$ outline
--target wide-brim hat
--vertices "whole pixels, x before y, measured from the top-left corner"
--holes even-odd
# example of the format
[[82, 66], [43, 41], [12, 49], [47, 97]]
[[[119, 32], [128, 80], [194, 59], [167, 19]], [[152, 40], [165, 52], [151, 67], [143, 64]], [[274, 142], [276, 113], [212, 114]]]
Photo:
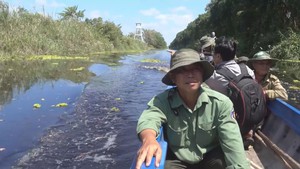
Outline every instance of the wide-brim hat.
[[256, 55], [255, 53], [253, 57], [248, 60], [247, 64], [252, 70], [253, 68], [253, 62], [258, 61], [266, 60], [271, 61], [271, 67], [274, 67], [276, 64], [278, 60], [279, 59], [271, 58], [270, 54], [268, 54], [268, 53], [264, 51], [260, 51], [256, 53]]
[[179, 49], [181, 50], [177, 50], [171, 57], [170, 64], [170, 69], [168, 73], [162, 78], [162, 82], [167, 85], [168, 85], [172, 86], [176, 84], [171, 80], [170, 76], [170, 72], [178, 68], [196, 63], [198, 63], [203, 69], [204, 70], [203, 75], [203, 81], [207, 80], [213, 73], [214, 72], [214, 68], [209, 62], [204, 60], [200, 60], [200, 56], [199, 53], [192, 49]]
[[208, 47], [211, 46], [215, 46], [215, 39], [211, 37], [207, 36], [203, 36], [200, 40], [201, 46], [202, 51], [203, 49]]

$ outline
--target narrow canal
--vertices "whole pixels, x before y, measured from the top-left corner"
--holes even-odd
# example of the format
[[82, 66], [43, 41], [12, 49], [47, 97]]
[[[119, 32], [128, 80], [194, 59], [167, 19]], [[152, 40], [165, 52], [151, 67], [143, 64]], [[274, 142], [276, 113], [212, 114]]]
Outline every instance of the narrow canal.
[[[34, 66], [30, 64], [3, 64], [2, 71], [1, 87], [0, 133], [0, 168], [29, 169], [60, 169], [126, 169], [130, 167], [133, 158], [140, 144], [135, 133], [137, 119], [149, 100], [157, 93], [162, 91], [167, 87], [160, 82], [165, 72], [159, 71], [161, 67], [168, 67], [170, 54], [164, 50], [131, 55], [111, 56], [96, 58], [92, 61], [59, 61], [39, 62]], [[284, 86], [288, 89], [290, 98], [293, 98], [295, 106], [299, 99], [298, 90], [292, 90], [290, 86], [299, 86], [296, 80], [294, 84], [283, 82]], [[279, 67], [278, 76], [289, 80], [297, 78], [297, 74], [290, 79], [286, 72], [282, 74], [280, 70], [286, 67]], [[40, 104], [41, 108], [34, 108], [33, 104]], [[40, 68], [35, 67], [40, 64]]]

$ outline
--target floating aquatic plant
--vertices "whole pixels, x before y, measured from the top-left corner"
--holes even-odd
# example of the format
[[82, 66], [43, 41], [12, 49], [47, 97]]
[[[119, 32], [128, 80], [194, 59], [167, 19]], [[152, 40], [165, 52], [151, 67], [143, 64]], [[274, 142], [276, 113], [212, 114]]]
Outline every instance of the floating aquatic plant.
[[76, 71], [81, 71], [85, 69], [85, 67], [80, 67], [78, 68], [71, 69], [69, 70]]
[[294, 83], [300, 83], [300, 81], [298, 80], [293, 80]]
[[115, 98], [116, 101], [120, 101], [122, 99], [120, 98]]
[[114, 112], [119, 112], [120, 110], [120, 109], [116, 107], [112, 107], [110, 110]]
[[300, 87], [294, 86], [290, 86], [289, 89], [294, 90], [300, 90]]
[[66, 103], [59, 103], [58, 105], [57, 103], [55, 107], [65, 107], [69, 105]]
[[89, 57], [77, 56], [71, 56], [73, 57], [68, 56], [64, 56], [50, 55], [40, 55], [38, 56], [32, 56], [27, 59], [30, 60], [54, 60], [52, 59], [59, 60], [89, 60]]
[[141, 62], [145, 62], [154, 63], [160, 63], [161, 61], [157, 59], [145, 59], [141, 60]]
[[36, 103], [32, 106], [35, 108], [40, 108], [42, 106], [40, 104]]

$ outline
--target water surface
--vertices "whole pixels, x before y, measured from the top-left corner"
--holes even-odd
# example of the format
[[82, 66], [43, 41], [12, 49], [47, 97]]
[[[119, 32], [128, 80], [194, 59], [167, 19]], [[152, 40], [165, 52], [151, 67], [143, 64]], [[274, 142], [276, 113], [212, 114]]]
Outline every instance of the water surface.
[[[168, 67], [169, 61], [169, 53], [165, 51], [150, 51], [145, 53], [102, 56], [96, 56], [91, 60], [63, 61], [65, 60], [36, 61], [27, 63], [5, 63], [1, 64], [0, 95], [1, 108], [0, 113], [0, 148], [6, 148], [0, 154], [0, 168], [6, 168], [35, 169], [45, 168], [96, 169], [121, 169], [130, 167], [132, 159], [140, 145], [135, 132], [137, 120], [142, 110], [147, 107], [146, 103], [156, 94], [164, 90], [166, 86], [160, 82], [165, 73], [161, 71], [161, 67]], [[296, 80], [300, 80], [300, 76], [298, 72], [299, 64], [280, 62], [273, 73], [279, 76], [283, 84], [287, 89], [294, 105], [299, 105], [299, 92], [290, 88], [290, 86], [300, 86]], [[67, 107], [55, 107], [59, 103], [68, 103]], [[42, 107], [38, 109], [33, 108], [34, 103], [39, 103]], [[146, 60], [160, 60], [160, 62], [143, 62]]]

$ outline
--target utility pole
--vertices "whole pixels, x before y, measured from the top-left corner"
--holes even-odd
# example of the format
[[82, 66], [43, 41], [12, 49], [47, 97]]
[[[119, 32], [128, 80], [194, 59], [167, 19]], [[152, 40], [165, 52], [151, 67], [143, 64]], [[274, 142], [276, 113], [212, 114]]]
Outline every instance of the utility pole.
[[136, 32], [134, 36], [134, 39], [140, 40], [140, 41], [144, 42], [143, 36], [143, 32], [142, 28], [141, 23], [136, 23]]

